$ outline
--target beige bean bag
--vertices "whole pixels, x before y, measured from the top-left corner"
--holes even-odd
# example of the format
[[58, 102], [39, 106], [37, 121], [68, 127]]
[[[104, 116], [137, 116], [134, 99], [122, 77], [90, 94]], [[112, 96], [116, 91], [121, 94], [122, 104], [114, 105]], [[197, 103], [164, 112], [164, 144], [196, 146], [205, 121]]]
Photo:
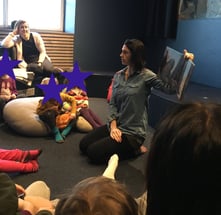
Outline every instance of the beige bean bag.
[[[48, 136], [50, 132], [45, 125], [43, 121], [41, 121], [36, 113], [36, 109], [38, 104], [38, 101], [43, 98], [41, 97], [30, 97], [26, 98], [19, 98], [11, 101], [6, 104], [3, 111], [3, 116], [6, 123], [14, 130], [18, 133], [21, 134], [28, 136]], [[83, 117], [79, 117], [78, 121], [76, 126], [79, 131], [84, 132], [88, 132], [93, 129], [92, 128], [92, 127]]]

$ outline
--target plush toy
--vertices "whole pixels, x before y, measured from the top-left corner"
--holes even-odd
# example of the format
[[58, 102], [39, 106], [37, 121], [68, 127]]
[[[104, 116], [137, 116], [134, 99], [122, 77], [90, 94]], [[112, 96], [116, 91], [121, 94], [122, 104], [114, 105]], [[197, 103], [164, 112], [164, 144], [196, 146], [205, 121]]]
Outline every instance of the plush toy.
[[66, 112], [70, 112], [72, 108], [70, 103], [66, 102], [63, 102], [63, 103], [61, 111], [65, 113]]
[[69, 124], [71, 120], [71, 113], [69, 112], [61, 114], [60, 114], [56, 116], [56, 127], [60, 129], [62, 129], [66, 128]]
[[185, 49], [183, 50], [184, 56], [185, 59], [189, 59], [193, 61], [194, 59], [194, 54], [189, 52]]
[[59, 129], [63, 129], [68, 126], [68, 125], [71, 120], [70, 116], [71, 114], [71, 110], [72, 108], [70, 103], [65, 101], [66, 102], [63, 102], [61, 110], [62, 113], [57, 116], [56, 119], [56, 125]]

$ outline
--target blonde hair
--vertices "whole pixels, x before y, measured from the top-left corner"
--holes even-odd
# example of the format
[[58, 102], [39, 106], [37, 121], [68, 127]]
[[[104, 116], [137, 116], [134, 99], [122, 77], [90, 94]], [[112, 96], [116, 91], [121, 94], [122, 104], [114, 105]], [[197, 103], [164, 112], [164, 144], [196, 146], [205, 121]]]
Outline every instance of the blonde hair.
[[17, 30], [20, 26], [21, 25], [25, 23], [27, 23], [27, 21], [23, 20], [19, 20], [15, 22], [17, 23], [14, 24], [14, 29], [16, 29], [17, 27]]

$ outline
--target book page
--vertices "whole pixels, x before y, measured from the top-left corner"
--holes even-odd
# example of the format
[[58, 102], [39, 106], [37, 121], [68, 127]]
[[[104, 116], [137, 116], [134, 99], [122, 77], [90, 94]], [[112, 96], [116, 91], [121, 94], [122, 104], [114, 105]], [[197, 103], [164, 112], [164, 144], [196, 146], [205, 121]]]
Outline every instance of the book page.
[[25, 79], [28, 79], [28, 75], [26, 69], [20, 68], [14, 68], [13, 70], [15, 77], [21, 77]]

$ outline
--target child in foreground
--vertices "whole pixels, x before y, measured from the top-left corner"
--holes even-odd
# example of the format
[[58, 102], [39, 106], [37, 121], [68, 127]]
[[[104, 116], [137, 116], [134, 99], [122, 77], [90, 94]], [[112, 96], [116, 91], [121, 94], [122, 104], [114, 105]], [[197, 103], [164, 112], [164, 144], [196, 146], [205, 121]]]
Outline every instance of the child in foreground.
[[81, 181], [74, 187], [71, 193], [63, 197], [58, 203], [55, 210], [55, 215], [67, 215], [71, 214], [80, 215], [93, 215], [97, 214], [114, 215], [138, 215], [138, 205], [134, 199], [129, 193], [124, 185], [119, 182], [114, 180], [114, 176], [118, 163], [118, 157], [115, 153], [110, 159], [107, 167], [102, 176], [95, 177], [91, 177]]

